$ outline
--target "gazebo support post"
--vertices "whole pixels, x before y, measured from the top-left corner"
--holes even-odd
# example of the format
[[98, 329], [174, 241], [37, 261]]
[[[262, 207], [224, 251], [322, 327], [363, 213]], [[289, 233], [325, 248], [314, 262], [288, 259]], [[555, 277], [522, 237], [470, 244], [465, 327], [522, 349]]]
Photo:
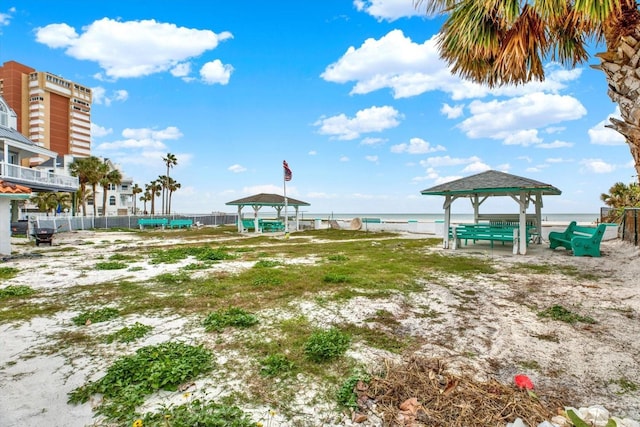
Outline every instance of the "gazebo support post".
[[298, 207], [296, 204], [295, 209], [296, 226], [295, 230], [298, 231], [300, 230], [299, 225], [299, 205]]
[[243, 207], [243, 205], [238, 205], [238, 218], [237, 222], [238, 231], [239, 233], [243, 233], [244, 229], [242, 220], [242, 216], [241, 212]]
[[536, 223], [536, 227], [537, 235], [535, 239], [535, 244], [542, 244], [541, 234], [542, 236], [542, 215], [541, 213], [543, 205], [542, 194], [538, 192], [534, 200], [535, 209]]
[[443, 209], [444, 207], [444, 217], [443, 240], [443, 249], [449, 249], [449, 232], [451, 221], [450, 222], [451, 214], [451, 208], [452, 198], [450, 195], [446, 195], [444, 204]]
[[257, 205], [253, 205], [254, 213], [254, 231], [257, 235], [258, 234], [260, 233], [259, 224], [258, 212], [261, 206]]
[[528, 203], [528, 198], [526, 192], [521, 192], [519, 202], [519, 234], [518, 253], [525, 256], [527, 249], [527, 233], [526, 214]]

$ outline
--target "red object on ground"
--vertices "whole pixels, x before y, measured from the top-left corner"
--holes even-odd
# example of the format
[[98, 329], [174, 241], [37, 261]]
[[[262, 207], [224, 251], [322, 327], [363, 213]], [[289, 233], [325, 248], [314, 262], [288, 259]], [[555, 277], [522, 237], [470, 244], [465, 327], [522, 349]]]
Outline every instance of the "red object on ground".
[[533, 389], [534, 387], [533, 383], [532, 382], [528, 376], [524, 375], [516, 375], [514, 378], [515, 383], [517, 387], [527, 389]]

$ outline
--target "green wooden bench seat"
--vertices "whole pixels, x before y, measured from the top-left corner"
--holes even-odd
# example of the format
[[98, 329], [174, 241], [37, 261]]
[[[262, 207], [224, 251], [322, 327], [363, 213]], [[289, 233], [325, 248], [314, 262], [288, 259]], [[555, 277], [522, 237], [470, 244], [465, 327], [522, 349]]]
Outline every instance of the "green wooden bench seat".
[[382, 223], [382, 222], [381, 218], [369, 218], [365, 217], [361, 219], [362, 223], [367, 224], [378, 224]]
[[604, 235], [607, 226], [612, 226], [617, 224], [600, 223], [597, 227], [578, 226], [576, 221], [572, 221], [564, 232], [559, 232], [553, 231], [549, 233], [550, 248], [553, 249], [560, 247], [573, 251], [573, 256], [585, 256], [600, 257], [600, 244]]
[[[243, 229], [247, 231], [251, 230], [255, 230], [255, 223], [254, 219], [249, 219], [243, 218], [242, 221], [242, 225]], [[258, 229], [257, 231], [261, 232], [263, 229], [263, 221], [262, 219], [258, 219]]]
[[283, 222], [282, 221], [274, 220], [264, 220], [262, 223], [262, 227], [265, 232], [270, 232], [285, 231], [285, 226]]
[[[474, 243], [477, 241], [489, 241], [492, 248], [494, 242], [500, 242], [504, 245], [505, 241], [513, 244], [513, 254], [517, 253], [518, 249], [519, 228], [511, 226], [492, 225], [487, 223], [481, 223], [477, 224], [460, 224], [450, 227], [449, 236], [452, 239], [454, 251], [463, 239], [466, 246], [470, 240]], [[529, 234], [530, 230], [528, 226], [527, 231], [527, 243], [529, 240]]]
[[169, 227], [173, 229], [174, 228], [191, 228], [193, 224], [193, 220], [191, 219], [173, 219], [169, 221]]
[[142, 229], [147, 226], [154, 227], [161, 227], [163, 228], [167, 226], [169, 222], [167, 218], [139, 218], [138, 221], [138, 225], [140, 229]]

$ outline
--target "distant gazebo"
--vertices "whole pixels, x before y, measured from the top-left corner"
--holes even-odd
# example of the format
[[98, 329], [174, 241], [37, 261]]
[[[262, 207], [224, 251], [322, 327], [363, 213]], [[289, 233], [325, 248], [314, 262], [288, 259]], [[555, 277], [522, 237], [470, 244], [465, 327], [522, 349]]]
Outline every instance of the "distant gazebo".
[[490, 197], [503, 196], [511, 197], [518, 205], [519, 239], [518, 253], [526, 255], [527, 242], [526, 235], [527, 209], [532, 201], [535, 207], [535, 218], [536, 226], [540, 232], [543, 204], [542, 195], [560, 195], [561, 191], [554, 186], [531, 179], [493, 170], [489, 170], [478, 174], [441, 184], [421, 191], [421, 195], [440, 195], [445, 197], [444, 207], [445, 211], [443, 241], [443, 248], [449, 248], [449, 233], [452, 202], [459, 198], [470, 198], [473, 207], [475, 224], [479, 221], [479, 212], [481, 204]]
[[[285, 197], [277, 194], [261, 193], [225, 203], [227, 205], [235, 205], [238, 209], [238, 231], [243, 232], [242, 219], [242, 209], [246, 206], [251, 206], [253, 209], [253, 218], [255, 222], [255, 229], [257, 233], [259, 229], [258, 224], [258, 212], [261, 208], [266, 206], [276, 209], [278, 217], [282, 217], [281, 211], [285, 206]], [[288, 197], [286, 197], [286, 207], [293, 207], [295, 211], [296, 230], [299, 230], [299, 206], [310, 206], [309, 203]], [[289, 220], [285, 217], [285, 221]]]
[[32, 191], [30, 188], [20, 185], [0, 180], [0, 255], [11, 255], [11, 238], [10, 200], [26, 200], [30, 198]]

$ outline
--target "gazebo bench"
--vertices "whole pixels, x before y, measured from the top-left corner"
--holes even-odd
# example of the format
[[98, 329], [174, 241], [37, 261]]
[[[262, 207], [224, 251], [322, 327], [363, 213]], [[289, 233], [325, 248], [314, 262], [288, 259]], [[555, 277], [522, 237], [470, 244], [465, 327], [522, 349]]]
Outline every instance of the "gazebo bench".
[[[477, 241], [489, 241], [492, 249], [494, 242], [500, 242], [504, 245], [505, 242], [513, 243], [514, 249], [514, 253], [517, 253], [518, 231], [518, 227], [501, 226], [497, 226], [489, 224], [459, 224], [450, 228], [449, 234], [453, 241], [453, 250], [457, 249], [463, 239], [466, 246], [469, 240], [475, 243]], [[529, 239], [529, 230], [527, 230], [527, 242]]]
[[278, 220], [264, 220], [266, 221], [262, 221], [262, 227], [263, 231], [268, 232], [286, 231], [285, 230], [285, 226], [283, 222]]
[[[244, 218], [240, 221], [242, 221], [242, 225], [243, 229], [247, 230], [255, 230], [255, 223], [254, 219], [244, 219]], [[257, 231], [261, 232], [263, 229], [263, 221], [262, 219], [258, 219], [258, 229]]]
[[142, 229], [147, 226], [156, 227], [161, 227], [163, 228], [167, 226], [169, 222], [167, 218], [139, 218], [138, 221], [138, 225], [140, 229]]
[[600, 245], [607, 226], [612, 226], [617, 224], [600, 223], [597, 227], [578, 226], [576, 221], [572, 221], [564, 232], [549, 232], [550, 247], [552, 250], [558, 247], [562, 247], [573, 252], [573, 256], [585, 256], [600, 257]]

